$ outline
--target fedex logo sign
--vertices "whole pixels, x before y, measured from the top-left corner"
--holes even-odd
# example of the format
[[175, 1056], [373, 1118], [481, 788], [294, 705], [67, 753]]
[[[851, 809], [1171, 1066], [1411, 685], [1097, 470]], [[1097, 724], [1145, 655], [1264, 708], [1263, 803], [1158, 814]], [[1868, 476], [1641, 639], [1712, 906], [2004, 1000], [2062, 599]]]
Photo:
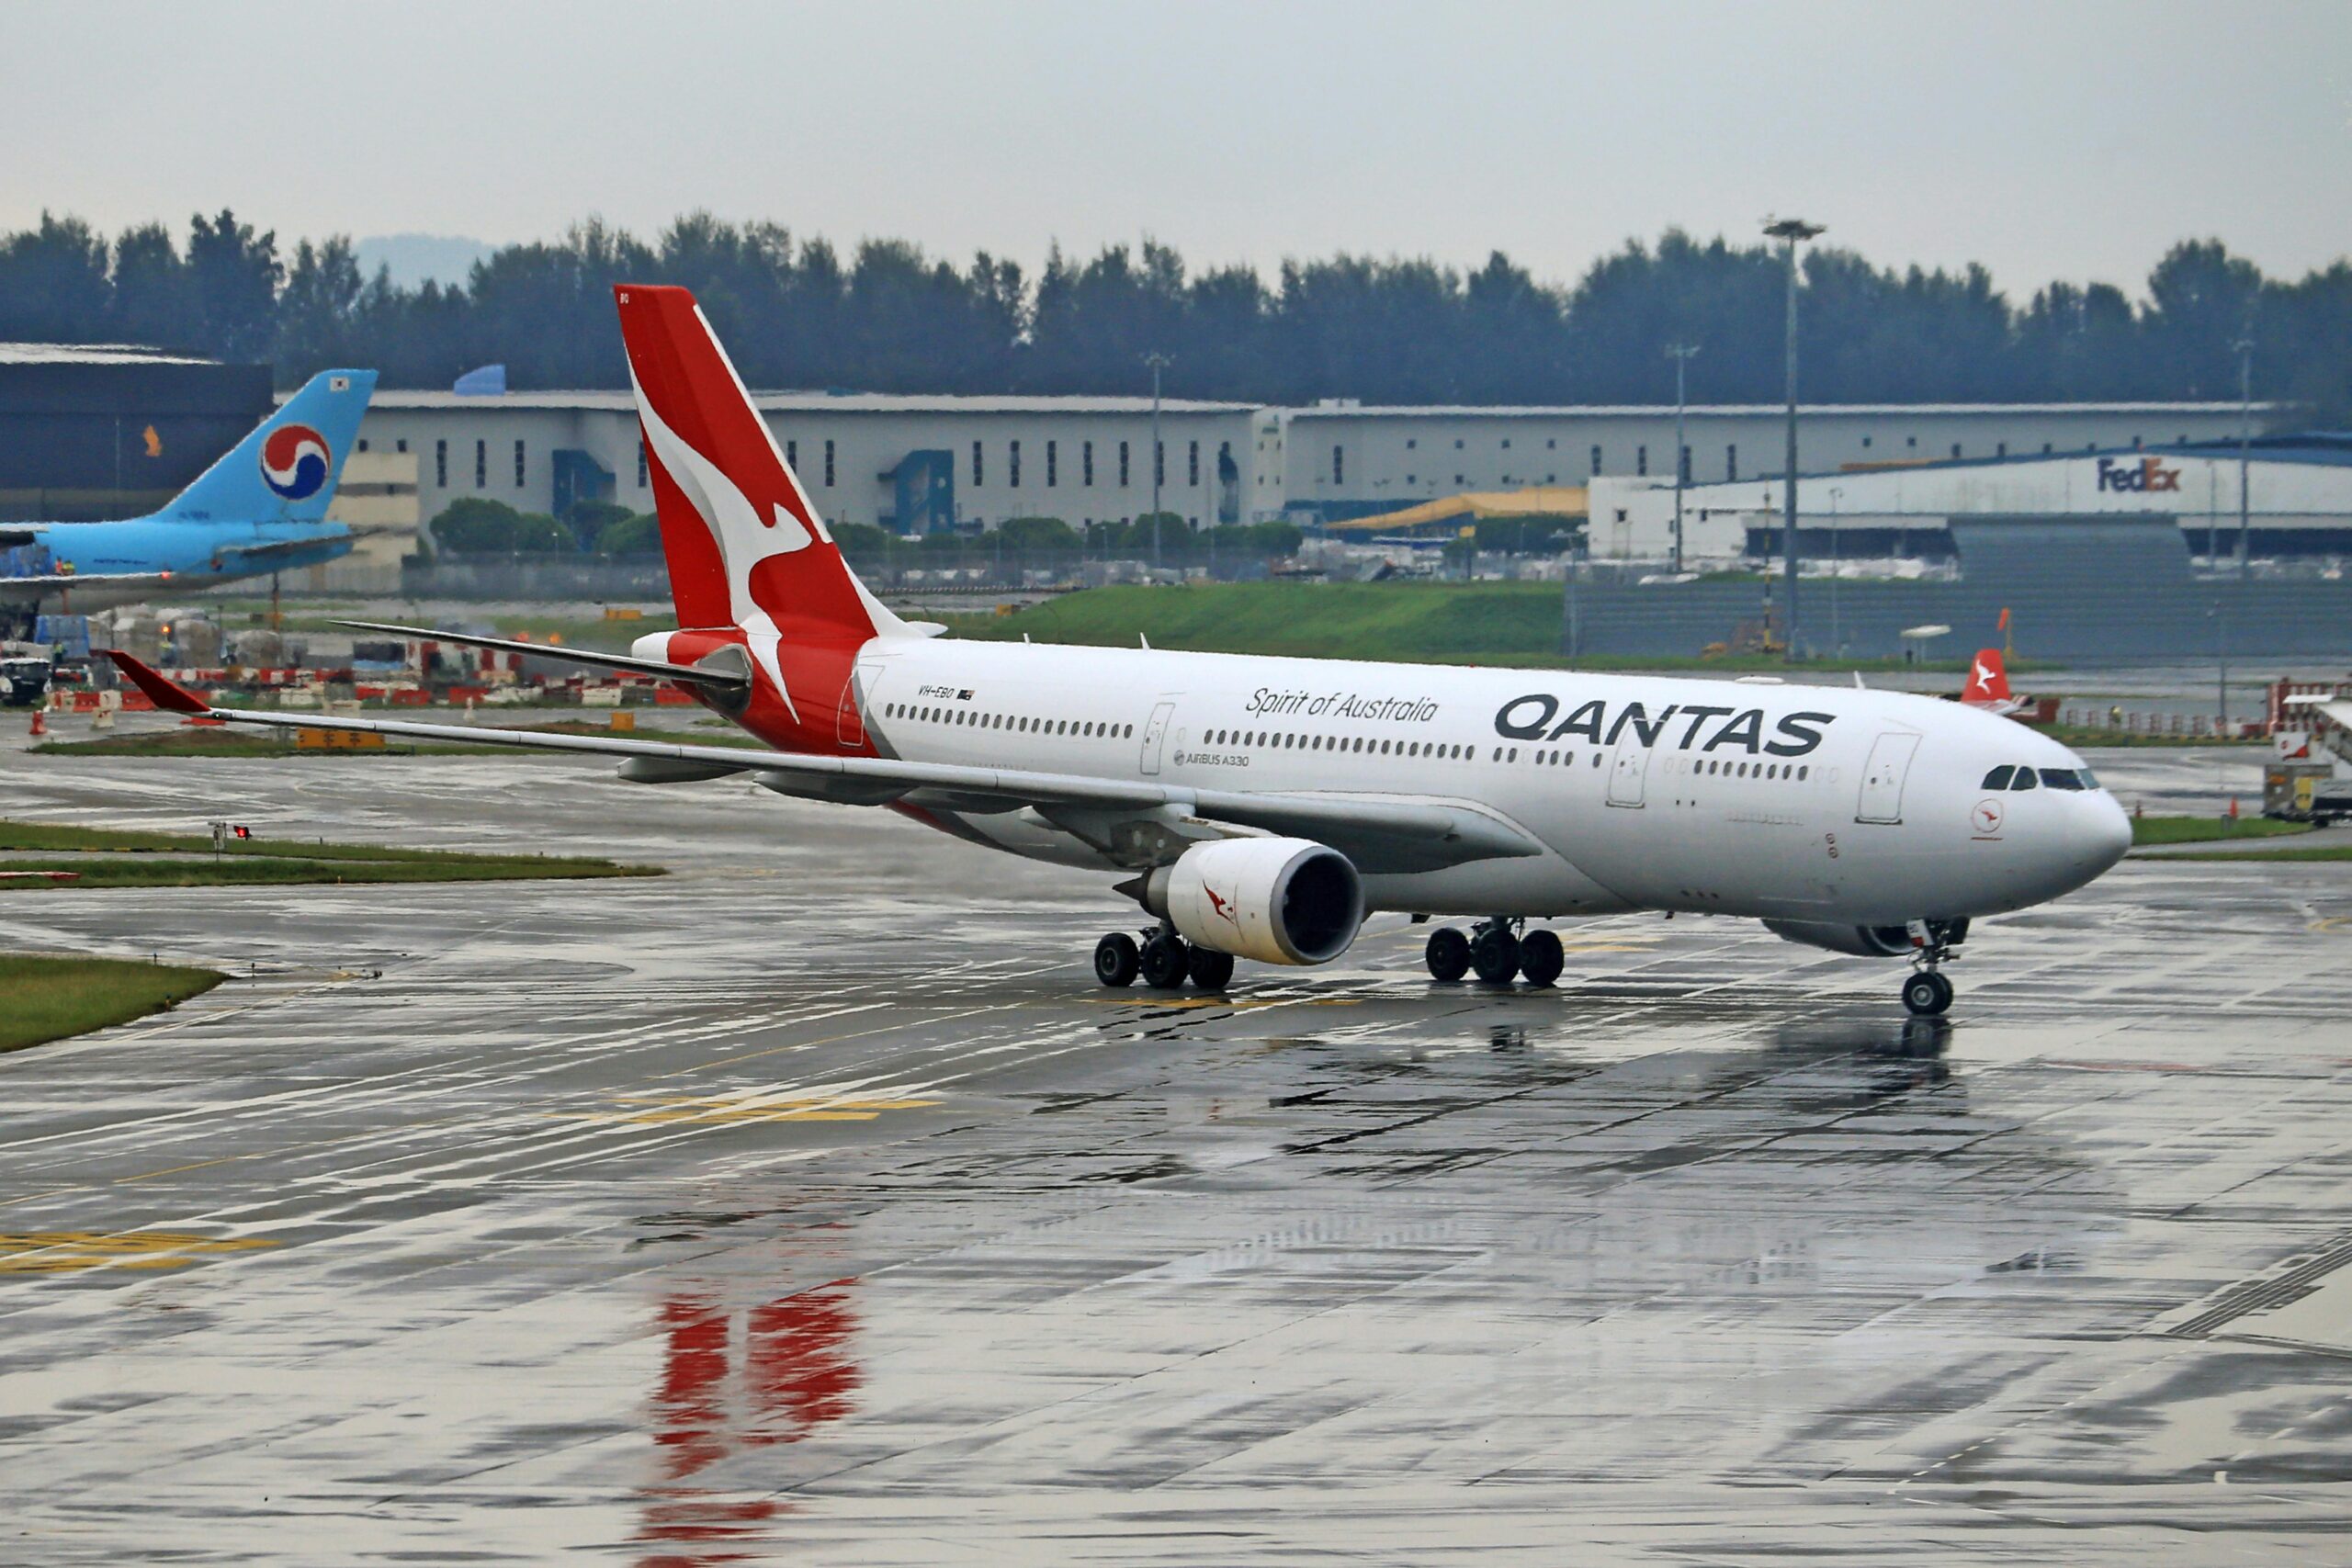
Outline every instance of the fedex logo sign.
[[2132, 492], [2178, 491], [2181, 470], [2177, 467], [2165, 468], [2154, 457], [2145, 457], [2134, 462], [2121, 462], [2103, 457], [2098, 460], [2097, 487], [2101, 491]]

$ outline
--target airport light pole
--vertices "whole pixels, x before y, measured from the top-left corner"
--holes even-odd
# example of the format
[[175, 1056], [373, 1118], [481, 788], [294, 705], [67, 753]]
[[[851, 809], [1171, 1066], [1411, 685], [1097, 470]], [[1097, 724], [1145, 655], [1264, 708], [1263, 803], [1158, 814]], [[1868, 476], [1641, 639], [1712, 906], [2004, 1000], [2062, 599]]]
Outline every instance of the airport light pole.
[[1685, 457], [1686, 370], [1688, 360], [1701, 351], [1697, 345], [1679, 343], [1668, 345], [1664, 352], [1676, 362], [1676, 437], [1674, 461], [1676, 470], [1675, 504], [1672, 536], [1672, 572], [1679, 575], [1683, 570], [1684, 547], [1684, 490], [1688, 476]]
[[1151, 368], [1152, 376], [1151, 451], [1150, 457], [1152, 479], [1152, 564], [1155, 571], [1161, 567], [1160, 519], [1162, 468], [1162, 450], [1160, 426], [1162, 370], [1173, 361], [1164, 354], [1154, 352], [1144, 356], [1144, 363]]
[[2236, 340], [2233, 345], [2239, 355], [2241, 377], [2241, 425], [2238, 446], [2240, 488], [2237, 551], [2237, 574], [2243, 581], [2250, 570], [2249, 532], [2250, 508], [2249, 457], [2251, 408], [2251, 360], [2255, 344], [2250, 335]]
[[1785, 660], [1793, 663], [1798, 658], [1797, 497], [1798, 245], [1826, 231], [1823, 226], [1791, 218], [1768, 220], [1763, 232], [1783, 242], [1786, 271], [1785, 351], [1786, 400], [1786, 439], [1783, 517], [1783, 572], [1787, 600]]
[[1830, 547], [1832, 562], [1832, 573], [1830, 584], [1830, 612], [1832, 633], [1832, 645], [1842, 657], [1843, 648], [1838, 614], [1839, 544], [1838, 532], [1842, 494], [1842, 487], [1832, 487], [1827, 491], [1831, 505], [1830, 530]]

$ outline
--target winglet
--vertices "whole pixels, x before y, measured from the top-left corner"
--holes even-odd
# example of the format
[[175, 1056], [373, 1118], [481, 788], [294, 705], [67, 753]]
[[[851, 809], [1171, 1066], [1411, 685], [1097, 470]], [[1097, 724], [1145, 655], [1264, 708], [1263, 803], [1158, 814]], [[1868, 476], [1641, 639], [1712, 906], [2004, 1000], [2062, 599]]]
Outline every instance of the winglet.
[[103, 649], [122, 672], [159, 708], [174, 712], [200, 715], [210, 712], [210, 705], [141, 661], [118, 648]]

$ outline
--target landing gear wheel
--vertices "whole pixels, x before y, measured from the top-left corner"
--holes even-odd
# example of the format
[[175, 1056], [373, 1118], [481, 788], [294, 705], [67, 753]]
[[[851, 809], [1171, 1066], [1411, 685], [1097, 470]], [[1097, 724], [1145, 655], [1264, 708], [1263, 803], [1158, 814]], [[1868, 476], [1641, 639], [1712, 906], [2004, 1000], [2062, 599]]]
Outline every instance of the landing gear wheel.
[[1196, 988], [1204, 991], [1223, 991], [1229, 986], [1235, 970], [1235, 959], [1233, 954], [1194, 944], [1190, 949], [1187, 964], [1190, 980]]
[[1101, 938], [1094, 950], [1093, 965], [1098, 983], [1105, 987], [1123, 987], [1131, 985], [1137, 976], [1139, 963], [1137, 944], [1124, 932], [1114, 932]]
[[1153, 989], [1170, 989], [1179, 987], [1184, 983], [1188, 970], [1189, 949], [1183, 941], [1170, 931], [1153, 934], [1144, 942], [1139, 953], [1139, 973], [1144, 984]]
[[1471, 961], [1470, 942], [1457, 928], [1441, 927], [1431, 932], [1425, 948], [1425, 963], [1431, 976], [1439, 982], [1451, 984], [1460, 981], [1468, 971]]
[[1471, 965], [1481, 981], [1493, 985], [1507, 985], [1518, 975], [1521, 965], [1521, 943], [1507, 927], [1492, 926], [1481, 931], [1470, 943]]
[[1526, 934], [1519, 942], [1519, 960], [1521, 977], [1533, 987], [1548, 987], [1555, 981], [1564, 968], [1566, 953], [1557, 934], [1548, 930], [1536, 930]]
[[1912, 975], [1903, 987], [1903, 999], [1905, 1007], [1913, 1014], [1925, 1017], [1938, 1016], [1945, 1012], [1953, 1001], [1954, 992], [1951, 982], [1934, 971], [1921, 970]]

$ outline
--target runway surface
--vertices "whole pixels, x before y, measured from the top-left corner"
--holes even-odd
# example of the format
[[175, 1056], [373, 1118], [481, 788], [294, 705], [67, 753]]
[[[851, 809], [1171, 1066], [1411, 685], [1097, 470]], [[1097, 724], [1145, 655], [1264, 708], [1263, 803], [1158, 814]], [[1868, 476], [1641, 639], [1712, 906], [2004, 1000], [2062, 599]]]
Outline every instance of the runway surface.
[[240, 977], [174, 1013], [0, 1062], [0, 1561], [32, 1562], [978, 1563], [2012, 1562], [2346, 1563], [2352, 1502], [2352, 866], [2131, 863], [2064, 903], [1977, 928], [1948, 1025], [1905, 1022], [1894, 967], [1813, 953], [1731, 920], [1622, 919], [1568, 927], [1569, 972], [1553, 991], [1432, 987], [1417, 964], [1420, 932], [1384, 918], [1338, 966], [1290, 975], [1247, 965], [1231, 997], [1164, 1001], [1091, 986], [1086, 949], [1119, 918], [1107, 883], [993, 857], [875, 812], [797, 805], [733, 784], [639, 789], [563, 759], [160, 761], [32, 757], [0, 753], [6, 816], [179, 829], [223, 816], [268, 833], [608, 852], [674, 868], [648, 882], [0, 895], [0, 943], [217, 963]]

